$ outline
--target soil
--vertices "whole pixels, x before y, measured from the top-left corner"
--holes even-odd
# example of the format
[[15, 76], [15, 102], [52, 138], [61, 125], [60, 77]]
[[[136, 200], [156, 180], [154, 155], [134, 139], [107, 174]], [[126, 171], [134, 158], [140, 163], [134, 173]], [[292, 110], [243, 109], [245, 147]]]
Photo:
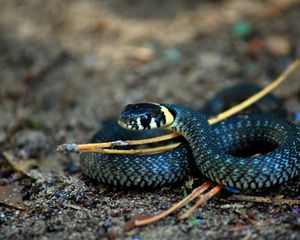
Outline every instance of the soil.
[[[174, 214], [150, 226], [125, 231], [124, 223], [137, 214], [157, 214], [182, 198], [184, 183], [152, 190], [120, 190], [101, 185], [81, 173], [77, 154], [63, 155], [56, 152], [56, 146], [63, 143], [85, 143], [100, 126], [102, 121], [118, 115], [124, 105], [134, 102], [173, 102], [185, 104], [199, 109], [207, 99], [223, 88], [239, 82], [252, 82], [265, 86], [274, 80], [300, 53], [300, 2], [295, 0], [257, 1], [225, 0], [204, 1], [188, 0], [159, 1], [133, 0], [73, 0], [31, 1], [1, 0], [0, 17], [0, 187], [0, 239], [210, 239], [300, 239], [300, 205], [273, 204], [246, 202], [234, 202], [226, 199], [226, 192], [210, 200], [187, 220], [179, 222]], [[299, 122], [300, 103], [300, 76], [298, 71], [274, 93], [283, 99], [291, 121]], [[269, 189], [242, 192], [249, 195], [300, 199], [300, 176], [289, 182]], [[25, 176], [15, 169], [20, 167], [31, 177]], [[201, 182], [200, 176], [194, 182], [193, 188]], [[17, 167], [11, 168], [9, 160], [16, 162]], [[35, 167], [28, 168], [33, 162]]]

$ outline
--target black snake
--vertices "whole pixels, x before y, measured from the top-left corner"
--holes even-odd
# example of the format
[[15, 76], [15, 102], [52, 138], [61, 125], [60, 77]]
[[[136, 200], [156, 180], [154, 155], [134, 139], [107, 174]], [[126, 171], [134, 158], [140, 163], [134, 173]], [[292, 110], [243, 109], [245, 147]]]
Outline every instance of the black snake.
[[[186, 140], [176, 149], [166, 152], [148, 155], [113, 155], [94, 153], [82, 153], [80, 159], [83, 172], [102, 183], [126, 187], [156, 187], [182, 180], [189, 174], [201, 173], [213, 181], [237, 188], [252, 189], [266, 187], [285, 182], [298, 174], [300, 169], [300, 132], [297, 127], [283, 118], [275, 116], [274, 112], [284, 115], [285, 114], [276, 98], [270, 95], [253, 106], [251, 111], [257, 113], [253, 115], [243, 114], [226, 120], [213, 126], [209, 125], [205, 116], [199, 112], [182, 105], [172, 104], [155, 104], [149, 103], [128, 105], [121, 114], [119, 122], [124, 127], [134, 130], [145, 130], [155, 128], [160, 128], [180, 132]], [[106, 123], [101, 131], [97, 131], [91, 142], [98, 142], [113, 141], [117, 139], [139, 139], [161, 135], [162, 130], [138, 131], [133, 131], [122, 128], [115, 123]], [[216, 103], [217, 99], [221, 99], [225, 96], [233, 96], [230, 91], [241, 94], [235, 100], [240, 101], [259, 89], [249, 84], [248, 88], [241, 86], [234, 87], [221, 93], [203, 109], [204, 113], [211, 114], [209, 105], [214, 105], [220, 108], [227, 108], [227, 104]], [[257, 114], [266, 111], [266, 107], [268, 114]], [[247, 89], [247, 94], [240, 90]]]

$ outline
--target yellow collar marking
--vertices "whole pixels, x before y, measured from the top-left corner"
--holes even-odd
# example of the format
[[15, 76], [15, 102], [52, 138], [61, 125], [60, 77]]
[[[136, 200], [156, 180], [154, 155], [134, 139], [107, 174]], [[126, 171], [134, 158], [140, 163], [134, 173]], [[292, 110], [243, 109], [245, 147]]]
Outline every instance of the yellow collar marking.
[[162, 113], [164, 114], [166, 122], [165, 124], [166, 126], [172, 124], [174, 120], [174, 116], [173, 115], [169, 110], [169, 109], [161, 105], [160, 105]]

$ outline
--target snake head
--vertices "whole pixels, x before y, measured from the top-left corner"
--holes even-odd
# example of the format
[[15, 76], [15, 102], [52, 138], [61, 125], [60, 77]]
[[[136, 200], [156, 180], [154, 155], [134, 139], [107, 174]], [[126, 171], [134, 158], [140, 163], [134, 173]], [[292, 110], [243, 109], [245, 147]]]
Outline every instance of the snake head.
[[125, 107], [121, 113], [118, 121], [119, 125], [125, 128], [132, 130], [143, 130], [154, 129], [164, 127], [170, 125], [174, 121], [174, 117], [166, 107], [162, 105], [154, 103], [138, 103], [136, 104], [130, 104]]

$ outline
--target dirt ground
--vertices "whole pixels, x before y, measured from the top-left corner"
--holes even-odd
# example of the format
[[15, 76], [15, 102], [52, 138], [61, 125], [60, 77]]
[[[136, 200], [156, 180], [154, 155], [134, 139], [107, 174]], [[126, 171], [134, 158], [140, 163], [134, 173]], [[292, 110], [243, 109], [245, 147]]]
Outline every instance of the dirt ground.
[[[206, 100], [219, 90], [238, 82], [254, 82], [264, 87], [273, 80], [295, 59], [300, 56], [300, 0], [286, 0], [245, 1], [237, 0], [174, 0], [170, 1], [122, 0], [63, 0], [41, 1], [0, 0], [0, 239], [231, 239], [300, 239], [300, 206], [228, 201], [224, 194], [211, 200], [193, 214], [193, 218], [178, 223], [174, 214], [152, 225], [143, 228], [124, 231], [124, 224], [130, 217], [140, 214], [157, 214], [182, 198], [184, 183], [153, 190], [117, 190], [99, 184], [80, 173], [79, 155], [63, 155], [56, 152], [56, 145], [66, 142], [86, 142], [101, 125], [101, 121], [117, 115], [125, 104], [135, 102], [174, 102], [200, 108]], [[300, 84], [299, 71], [274, 93], [282, 98], [292, 121], [299, 121]], [[256, 196], [300, 199], [300, 176], [289, 182], [263, 191], [247, 191], [242, 193]], [[28, 173], [27, 177], [14, 169]], [[15, 163], [13, 168], [8, 162]]]

